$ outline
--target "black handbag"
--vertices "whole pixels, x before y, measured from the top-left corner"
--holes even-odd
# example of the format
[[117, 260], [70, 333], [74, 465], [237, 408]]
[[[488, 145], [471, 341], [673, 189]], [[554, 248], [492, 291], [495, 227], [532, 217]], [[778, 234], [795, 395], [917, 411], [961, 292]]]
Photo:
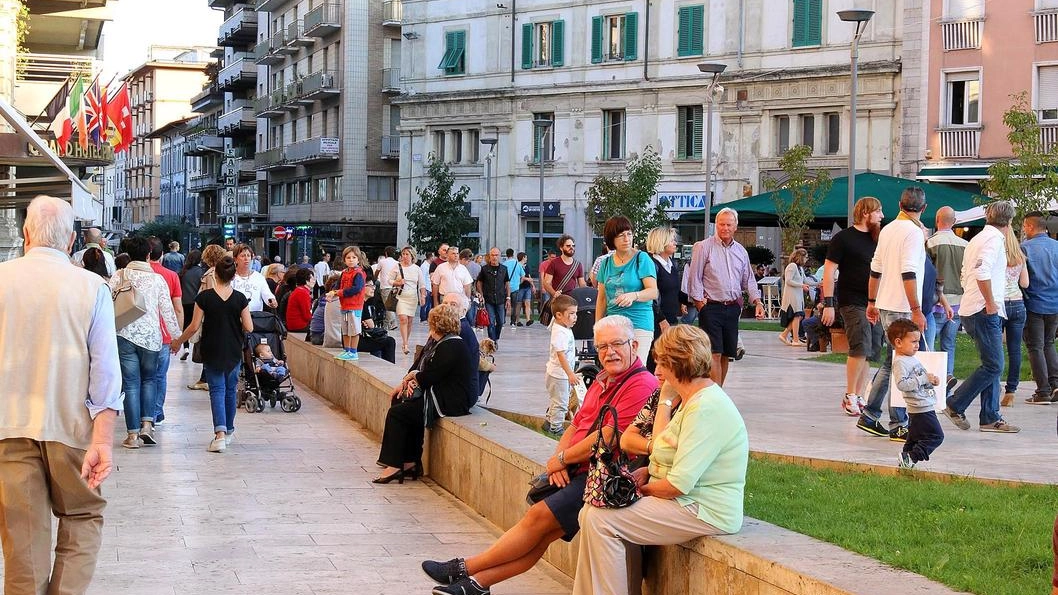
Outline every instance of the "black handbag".
[[[636, 502], [641, 496], [630, 471], [631, 461], [620, 448], [620, 433], [618, 429], [618, 412], [612, 405], [604, 405], [600, 411], [598, 422], [599, 432], [591, 455], [583, 499], [585, 503], [601, 508], [624, 508]], [[612, 431], [609, 442], [604, 440], [602, 428], [610, 424]], [[612, 423], [607, 425], [607, 417], [612, 418]]]

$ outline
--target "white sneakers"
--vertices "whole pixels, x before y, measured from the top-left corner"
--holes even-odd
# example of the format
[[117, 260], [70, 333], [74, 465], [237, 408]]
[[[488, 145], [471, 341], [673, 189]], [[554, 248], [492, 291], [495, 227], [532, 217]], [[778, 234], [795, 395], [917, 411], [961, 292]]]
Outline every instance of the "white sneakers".
[[226, 437], [222, 437], [220, 438], [214, 438], [209, 445], [207, 449], [208, 452], [214, 452], [219, 453], [225, 451], [227, 445], [226, 442]]
[[842, 400], [842, 410], [848, 415], [852, 417], [859, 417], [866, 404], [865, 400], [861, 397], [851, 393], [846, 393]]

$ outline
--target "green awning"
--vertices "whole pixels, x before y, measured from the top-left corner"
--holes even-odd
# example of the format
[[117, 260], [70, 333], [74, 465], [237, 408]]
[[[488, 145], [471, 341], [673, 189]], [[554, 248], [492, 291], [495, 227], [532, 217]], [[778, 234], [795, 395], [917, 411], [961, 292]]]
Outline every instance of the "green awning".
[[[874, 173], [861, 173], [856, 175], [855, 197], [873, 196], [881, 201], [886, 220], [897, 216], [900, 195], [905, 188], [913, 186], [922, 188], [925, 192], [927, 207], [922, 220], [931, 225], [938, 208], [949, 205], [956, 211], [963, 211], [973, 208], [985, 197], [939, 184], [933, 184]], [[710, 213], [714, 217], [720, 209], [727, 207], [738, 210], [740, 226], [777, 227], [778, 223], [773, 200], [774, 192], [767, 192], [732, 202], [712, 206]], [[835, 222], [844, 227], [847, 221], [848, 176], [833, 179], [833, 186], [816, 209], [816, 218], [809, 226], [816, 228], [830, 228]], [[682, 214], [680, 219], [685, 221], [703, 217], [703, 211]], [[790, 200], [790, 193], [788, 189], [778, 191], [781, 199]]]

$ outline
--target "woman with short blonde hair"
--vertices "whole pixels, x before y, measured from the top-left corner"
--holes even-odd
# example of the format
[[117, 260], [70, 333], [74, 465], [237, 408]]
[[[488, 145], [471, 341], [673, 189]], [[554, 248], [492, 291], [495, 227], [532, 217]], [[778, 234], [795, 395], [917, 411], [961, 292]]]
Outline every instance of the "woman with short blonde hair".
[[409, 342], [411, 327], [420, 307], [425, 305], [426, 295], [426, 288], [422, 280], [423, 274], [419, 266], [415, 264], [416, 252], [411, 246], [406, 246], [401, 249], [398, 266], [393, 271], [388, 281], [398, 295], [395, 311], [398, 317], [403, 353], [409, 354]]
[[789, 263], [784, 272], [783, 278], [784, 282], [780, 309], [788, 319], [787, 323], [779, 334], [779, 340], [789, 346], [803, 346], [806, 344], [800, 340], [800, 323], [804, 316], [804, 302], [805, 288], [819, 284], [807, 278], [803, 268], [807, 260], [807, 251], [802, 248], [795, 248], [789, 257]]

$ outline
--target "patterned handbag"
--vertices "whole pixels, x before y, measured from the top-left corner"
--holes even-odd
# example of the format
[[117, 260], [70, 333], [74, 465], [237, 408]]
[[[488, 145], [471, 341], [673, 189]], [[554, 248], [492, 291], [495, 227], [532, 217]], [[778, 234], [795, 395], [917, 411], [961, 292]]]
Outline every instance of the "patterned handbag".
[[[629, 469], [630, 460], [620, 448], [620, 433], [618, 429], [618, 412], [614, 406], [607, 404], [601, 408], [596, 424], [599, 431], [589, 462], [585, 492], [583, 498], [585, 503], [601, 508], [621, 508], [629, 506], [638, 500], [641, 495]], [[602, 428], [606, 426], [608, 417], [612, 418], [612, 433], [609, 441], [604, 440]]]

